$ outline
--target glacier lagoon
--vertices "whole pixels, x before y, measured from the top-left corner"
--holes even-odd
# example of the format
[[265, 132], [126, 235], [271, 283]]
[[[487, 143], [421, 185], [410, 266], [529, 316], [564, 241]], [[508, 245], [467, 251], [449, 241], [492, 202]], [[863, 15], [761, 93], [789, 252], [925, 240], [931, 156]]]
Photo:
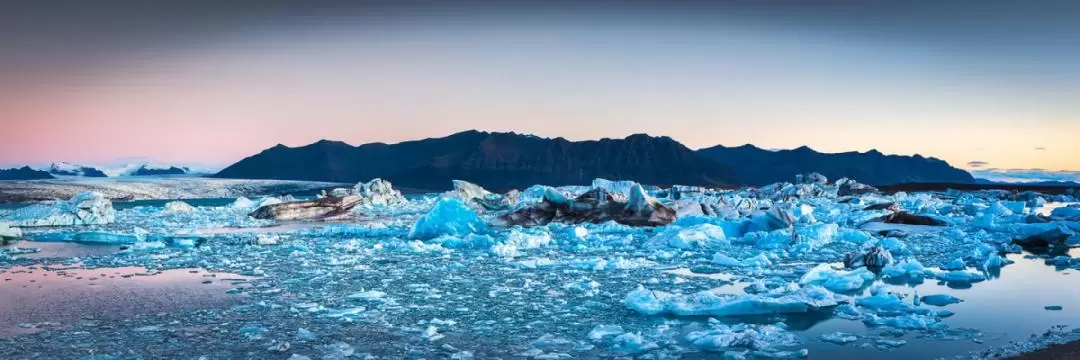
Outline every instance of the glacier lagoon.
[[[532, 227], [495, 225], [423, 239], [410, 237], [417, 223], [445, 224], [477, 219], [429, 218], [440, 197], [459, 198], [484, 223], [543, 199], [541, 191], [526, 190], [509, 209], [489, 210], [459, 193], [412, 196], [402, 203], [357, 208], [349, 221], [280, 223], [246, 216], [262, 200], [205, 202], [179, 212], [163, 203], [117, 206], [114, 224], [29, 229], [0, 256], [1, 277], [12, 279], [4, 292], [30, 288], [27, 269], [57, 278], [56, 271], [104, 274], [143, 272], [136, 280], [174, 277], [163, 290], [174, 302], [142, 302], [156, 311], [130, 311], [119, 299], [132, 297], [130, 288], [86, 284], [88, 276], [58, 277], [73, 282], [57, 288], [97, 288], [98, 296], [78, 296], [79, 301], [64, 306], [86, 311], [8, 310], [16, 329], [0, 340], [0, 356], [7, 358], [92, 358], [204, 357], [209, 358], [481, 358], [789, 358], [882, 359], [996, 357], [1080, 337], [1070, 329], [1053, 326], [1075, 324], [1080, 317], [1072, 249], [1037, 256], [1011, 243], [1014, 238], [1051, 228], [1076, 229], [1069, 211], [1052, 211], [1077, 200], [1067, 195], [1030, 195], [1022, 201], [1012, 194], [994, 192], [837, 195], [835, 186], [824, 184], [783, 184], [771, 189], [720, 191], [689, 189], [676, 197], [672, 189], [649, 188], [648, 194], [672, 206], [685, 201], [716, 206], [726, 211], [680, 216], [673, 224], [659, 227], [634, 227], [613, 223], [550, 224]], [[895, 225], [873, 220], [894, 210], [864, 210], [880, 203], [894, 203], [897, 210], [944, 220], [947, 226]], [[843, 268], [844, 254], [861, 254], [876, 247], [889, 251], [892, 265], [876, 271]], [[788, 227], [769, 228], [761, 213], [771, 208], [782, 209], [792, 218]], [[230, 273], [241, 286], [204, 284], [199, 274]], [[62, 291], [42, 285], [36, 296], [65, 297]], [[554, 189], [570, 197], [588, 190], [588, 186]], [[158, 285], [131, 282], [131, 288], [162, 289]], [[1042, 213], [1046, 223], [1030, 223], [1029, 216]], [[612, 183], [593, 184], [622, 192]]]

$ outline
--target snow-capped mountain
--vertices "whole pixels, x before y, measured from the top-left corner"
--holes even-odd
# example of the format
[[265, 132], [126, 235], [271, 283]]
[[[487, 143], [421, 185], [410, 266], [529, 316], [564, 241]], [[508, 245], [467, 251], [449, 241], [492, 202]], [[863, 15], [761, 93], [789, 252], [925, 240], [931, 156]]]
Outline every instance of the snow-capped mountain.
[[159, 164], [155, 163], [130, 163], [117, 166], [100, 166], [76, 164], [65, 162], [54, 162], [45, 171], [52, 175], [64, 177], [118, 177], [141, 176], [180, 175], [185, 175], [203, 173], [211, 173], [208, 171], [199, 172], [187, 166]]
[[79, 165], [66, 162], [56, 162], [51, 164], [47, 171], [51, 174], [61, 176], [101, 177], [107, 177], [108, 175], [100, 169], [96, 167], [84, 165]]

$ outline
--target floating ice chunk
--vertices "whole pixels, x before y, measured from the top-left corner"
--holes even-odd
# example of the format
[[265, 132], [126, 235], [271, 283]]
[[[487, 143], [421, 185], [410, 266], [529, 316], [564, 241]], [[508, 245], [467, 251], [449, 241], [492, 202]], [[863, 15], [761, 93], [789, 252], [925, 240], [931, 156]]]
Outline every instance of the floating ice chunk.
[[613, 181], [600, 178], [592, 180], [591, 188], [600, 188], [615, 194], [620, 194], [623, 196], [627, 196], [630, 194], [631, 188], [639, 184], [633, 181], [624, 180], [620, 181]]
[[254, 208], [257, 204], [253, 201], [245, 197], [238, 197], [230, 206], [231, 208], [240, 209], [250, 209]]
[[380, 291], [374, 290], [370, 290], [352, 294], [346, 297], [349, 299], [358, 300], [377, 301], [381, 301], [385, 299], [387, 293]]
[[649, 240], [649, 244], [654, 247], [660, 247], [665, 246], [682, 249], [688, 249], [707, 248], [718, 245], [731, 243], [726, 238], [723, 228], [710, 224], [700, 224], [682, 228], [684, 227], [671, 226], [653, 237]]
[[495, 239], [489, 235], [469, 234], [464, 237], [458, 237], [447, 235], [440, 236], [430, 240], [427, 242], [438, 244], [446, 248], [489, 249], [496, 245]]
[[800, 313], [839, 304], [840, 299], [830, 292], [820, 287], [814, 286], [802, 288], [786, 294], [746, 295], [721, 295], [708, 290], [688, 295], [676, 294], [650, 290], [640, 287], [629, 293], [623, 301], [628, 307], [644, 315], [671, 314], [679, 316], [731, 316]]
[[167, 247], [165, 243], [158, 241], [138, 241], [130, 244], [124, 252], [130, 252], [153, 251], [163, 249]]
[[895, 264], [886, 265], [882, 270], [882, 274], [887, 278], [914, 280], [920, 280], [934, 275], [932, 271], [924, 267], [921, 263], [914, 259], [905, 259]]
[[1050, 214], [1052, 217], [1064, 219], [1073, 219], [1080, 220], [1080, 208], [1076, 207], [1059, 207], [1052, 210]]
[[1004, 258], [996, 254], [994, 254], [986, 258], [982, 265], [983, 270], [995, 269], [1000, 268], [1008, 264], [1012, 264], [1012, 261]]
[[533, 348], [547, 350], [565, 348], [574, 345], [572, 341], [567, 339], [558, 337], [549, 333], [547, 333], [530, 343]]
[[266, 206], [280, 204], [284, 202], [280, 199], [275, 197], [264, 197], [255, 202], [255, 208], [260, 208]]
[[303, 328], [299, 328], [296, 333], [295, 338], [301, 341], [312, 341], [317, 340], [317, 335], [309, 330]]
[[32, 237], [33, 241], [54, 242], [68, 242], [98, 244], [132, 244], [143, 240], [140, 236], [133, 234], [125, 234], [97, 231], [91, 231], [87, 232], [68, 232], [39, 234]]
[[359, 196], [364, 199], [363, 205], [368, 206], [385, 206], [398, 204], [407, 202], [404, 196], [397, 190], [393, 188], [391, 182], [378, 178], [376, 178], [366, 183], [358, 183], [353, 190], [353, 194]]
[[881, 313], [903, 313], [920, 312], [919, 308], [912, 304], [905, 302], [895, 295], [882, 292], [876, 294], [856, 299], [855, 305]]
[[1026, 207], [1026, 202], [1022, 201], [1002, 201], [998, 203], [1000, 203], [1004, 208], [1008, 209], [1011, 213], [1016, 214], [1024, 214]]
[[859, 338], [857, 335], [848, 333], [840, 332], [834, 332], [820, 335], [821, 342], [822, 341], [839, 345], [843, 345], [857, 341]]
[[20, 228], [10, 226], [10, 224], [4, 222], [0, 222], [0, 239], [9, 238], [22, 238], [23, 234]]
[[249, 340], [257, 340], [262, 339], [264, 334], [268, 332], [266, 328], [259, 327], [243, 327], [237, 331], [242, 335]]
[[517, 249], [534, 249], [546, 246], [552, 241], [551, 235], [544, 228], [538, 228], [535, 230], [529, 230], [516, 228], [511, 231], [507, 237], [506, 243], [514, 245]]
[[801, 204], [792, 210], [792, 214], [796, 221], [806, 224], [811, 224], [817, 222], [813, 214], [815, 208], [807, 204]]
[[197, 211], [194, 207], [183, 201], [172, 201], [165, 204], [163, 211], [167, 213], [177, 214], [178, 213], [189, 213]]
[[874, 246], [867, 249], [865, 253], [849, 253], [844, 255], [843, 262], [844, 266], [849, 269], [862, 268], [881, 269], [893, 263], [893, 258], [891, 252], [880, 246]]
[[937, 273], [936, 278], [947, 282], [960, 283], [969, 283], [980, 282], [987, 279], [982, 274], [962, 271], [948, 271], [950, 272]]
[[906, 341], [897, 339], [877, 339], [874, 344], [881, 348], [886, 349], [893, 348], [897, 348], [906, 345]]
[[1015, 213], [1000, 202], [994, 202], [988, 210], [991, 213], [996, 216], [1003, 217], [1011, 216]]
[[592, 340], [600, 340], [605, 337], [617, 335], [625, 333], [622, 327], [618, 325], [597, 325], [588, 333], [588, 338]]
[[409, 238], [422, 239], [430, 239], [445, 235], [460, 237], [473, 233], [483, 234], [489, 231], [488, 226], [474, 211], [459, 200], [450, 198], [441, 198], [429, 212], [414, 224], [409, 234]]
[[624, 333], [624, 334], [617, 336], [612, 340], [614, 349], [621, 352], [629, 354], [635, 354], [658, 348], [660, 347], [654, 342], [646, 340], [640, 333]]
[[910, 330], [916, 330], [927, 329], [941, 321], [935, 316], [912, 313], [897, 316], [883, 317], [871, 314], [866, 317], [863, 321], [866, 325], [887, 326], [899, 329]]
[[820, 264], [807, 272], [800, 280], [800, 285], [819, 285], [831, 291], [838, 292], [850, 292], [861, 288], [874, 281], [875, 275], [864, 267], [853, 271], [847, 271], [834, 269], [830, 264]]
[[962, 300], [951, 295], [945, 294], [935, 294], [921, 297], [921, 302], [928, 305], [940, 307], [962, 302]]
[[21, 227], [98, 225], [106, 225], [115, 222], [116, 213], [111, 202], [98, 192], [84, 192], [76, 195], [68, 201], [56, 201], [50, 204], [36, 204], [17, 209], [7, 218], [9, 225]]
[[719, 252], [714, 254], [712, 259], [712, 263], [724, 266], [741, 267], [745, 265], [742, 261], [738, 260]]
[[958, 270], [963, 270], [967, 267], [963, 259], [955, 259], [940, 268], [943, 270], [951, 271]]
[[317, 346], [323, 353], [322, 360], [345, 360], [350, 358], [355, 354], [355, 349], [346, 343], [342, 342], [337, 342], [329, 345]]
[[690, 332], [684, 338], [697, 348], [707, 350], [720, 350], [728, 353], [735, 349], [741, 349], [761, 351], [768, 351], [778, 348], [795, 346], [799, 344], [798, 338], [793, 334], [777, 326], [769, 325], [740, 324], [729, 326], [722, 324], [711, 324], [711, 328], [707, 330]]
[[868, 232], [856, 229], [848, 228], [842, 228], [838, 230], [836, 235], [836, 239], [840, 241], [848, 242], [856, 244], [863, 244], [872, 240], [873, 239]]

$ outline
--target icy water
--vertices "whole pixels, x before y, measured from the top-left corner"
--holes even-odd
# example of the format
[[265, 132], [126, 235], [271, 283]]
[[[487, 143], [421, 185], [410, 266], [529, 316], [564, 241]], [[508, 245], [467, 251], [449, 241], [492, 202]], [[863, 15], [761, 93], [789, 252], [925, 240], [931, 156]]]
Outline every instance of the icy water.
[[47, 330], [58, 330], [79, 322], [117, 321], [136, 316], [188, 311], [197, 309], [226, 307], [241, 301], [240, 297], [225, 293], [231, 289], [244, 286], [246, 277], [222, 273], [211, 273], [196, 269], [153, 272], [136, 267], [86, 269], [61, 265], [57, 266], [18, 266], [0, 271], [0, 336], [7, 337]]
[[[928, 359], [965, 355], [1041, 334], [1053, 325], [1080, 325], [1080, 282], [1069, 258], [1058, 259], [1062, 266], [1047, 265], [1046, 259], [1015, 252], [1004, 255], [1016, 263], [985, 271], [975, 269], [996, 247], [1007, 249], [1011, 228], [989, 231], [970, 226], [975, 216], [955, 214], [956, 226], [934, 228], [883, 226], [862, 231], [851, 224], [866, 213], [814, 198], [816, 219], [799, 228], [814, 245], [785, 243], [793, 237], [781, 230], [752, 242], [717, 239], [695, 243], [710, 227], [683, 225], [660, 228], [632, 228], [611, 224], [489, 229], [485, 235], [449, 235], [424, 241], [409, 238], [413, 224], [433, 207], [431, 197], [414, 197], [398, 208], [373, 210], [345, 224], [301, 223], [279, 224], [247, 218], [249, 211], [210, 198], [191, 213], [165, 213], [156, 202], [120, 208], [116, 223], [89, 229], [120, 234], [149, 233], [147, 242], [174, 234], [198, 234], [206, 239], [197, 246], [93, 245], [23, 241], [16, 245], [35, 252], [12, 251], [0, 266], [0, 359], [78, 359], [95, 354], [134, 358], [285, 359], [293, 355], [327, 359], [377, 358], [678, 358], [803, 357], [831, 359]], [[918, 259], [933, 274], [952, 259], [967, 258], [966, 272], [984, 274], [990, 279], [965, 286], [942, 284], [930, 277], [916, 286], [878, 278], [843, 294], [842, 304], [794, 314], [720, 317], [641, 314], [627, 305], [627, 296], [640, 287], [681, 295], [705, 291], [740, 296], [792, 286], [819, 263], [829, 263], [873, 245], [886, 246], [898, 259]], [[893, 318], [896, 314], [851, 304], [868, 296], [879, 283], [911, 305], [918, 296], [949, 294], [963, 301], [945, 306], [910, 305], [921, 311], [949, 310], [951, 317], [935, 311], [930, 325], [867, 326], [865, 318]], [[738, 267], [718, 265], [712, 258], [718, 252], [747, 263], [761, 256], [769, 259], [766, 265]], [[952, 204], [923, 197], [903, 204], [907, 208], [944, 209]], [[857, 336], [844, 346], [820, 340], [837, 331]], [[895, 239], [873, 234], [900, 227], [908, 234]], [[1022, 216], [1001, 215], [994, 218], [1002, 224], [1021, 224]], [[844, 223], [840, 233], [816, 232], [826, 223]], [[27, 237], [76, 231], [83, 229], [33, 230]], [[717, 335], [716, 342], [693, 343], [701, 332]], [[708, 346], [726, 339], [727, 349]], [[844, 312], [844, 308], [858, 308], [856, 316]]]

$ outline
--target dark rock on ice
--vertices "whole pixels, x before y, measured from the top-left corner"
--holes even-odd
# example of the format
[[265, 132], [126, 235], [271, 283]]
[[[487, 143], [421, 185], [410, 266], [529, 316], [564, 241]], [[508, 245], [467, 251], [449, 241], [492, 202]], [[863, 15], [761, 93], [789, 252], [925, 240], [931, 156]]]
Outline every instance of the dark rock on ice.
[[881, 222], [892, 224], [918, 225], [929, 226], [945, 226], [949, 225], [945, 221], [928, 216], [916, 215], [905, 212], [895, 212], [880, 219]]
[[302, 201], [273, 204], [260, 207], [249, 215], [254, 218], [259, 219], [286, 220], [333, 220], [347, 217], [352, 208], [362, 203], [362, 197], [350, 195], [341, 197], [328, 196], [309, 201]]
[[856, 269], [861, 267], [865, 267], [872, 270], [878, 270], [883, 268], [887, 265], [893, 263], [893, 257], [889, 251], [879, 246], [874, 246], [865, 253], [851, 253], [845, 254], [843, 261], [846, 268], [851, 269]]
[[1054, 248], [1065, 248], [1067, 240], [1075, 234], [1071, 231], [1059, 227], [1047, 231], [1020, 238], [1013, 239], [1013, 243], [1018, 245], [1028, 250], [1033, 250], [1041, 252]]
[[500, 220], [507, 225], [540, 226], [553, 222], [570, 223], [600, 223], [611, 221], [630, 226], [658, 226], [670, 224], [676, 217], [676, 211], [646, 194], [640, 185], [635, 184], [630, 190], [628, 198], [602, 188], [594, 188], [574, 199], [570, 200], [553, 189], [548, 189], [540, 203], [502, 216]]
[[866, 211], [887, 210], [891, 210], [895, 211], [898, 210], [898, 205], [894, 202], [886, 202], [884, 203], [873, 204], [867, 206], [862, 210]]

